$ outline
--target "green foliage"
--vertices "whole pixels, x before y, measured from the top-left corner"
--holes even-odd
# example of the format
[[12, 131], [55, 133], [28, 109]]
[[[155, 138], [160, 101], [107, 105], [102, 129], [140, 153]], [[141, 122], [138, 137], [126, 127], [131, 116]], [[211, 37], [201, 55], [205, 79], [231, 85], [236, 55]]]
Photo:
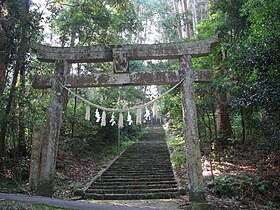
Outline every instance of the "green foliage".
[[119, 44], [123, 37], [120, 37], [120, 34], [124, 35], [129, 39], [130, 33], [134, 31], [138, 24], [135, 15], [133, 6], [130, 1], [117, 1], [113, 0], [99, 1], [91, 1], [81, 0], [77, 1], [69, 0], [62, 4], [58, 3], [51, 6], [52, 15], [49, 19], [52, 25], [52, 29], [56, 31], [59, 35], [61, 40], [64, 44], [72, 39], [77, 37], [80, 45], [97, 44]]
[[[231, 40], [236, 39], [241, 36], [243, 32], [247, 30], [247, 20], [245, 15], [241, 17], [240, 12], [241, 9], [243, 4], [248, 1], [240, 0], [223, 0], [219, 1], [211, 0], [210, 3], [210, 11], [215, 18], [216, 24], [215, 22], [216, 28], [216, 33], [218, 36], [223, 38], [228, 41]], [[224, 43], [221, 43], [226, 45], [231, 43], [222, 42]]]
[[173, 166], [178, 169], [178, 168], [185, 167], [186, 165], [186, 154], [184, 148], [184, 140], [182, 136], [178, 135], [179, 136], [175, 136], [168, 138], [167, 144], [168, 142], [168, 146], [172, 152], [171, 159]]
[[11, 180], [9, 181], [0, 179], [0, 186], [1, 192], [6, 193], [21, 193], [25, 192], [27, 187], [26, 184], [19, 181], [11, 181]]
[[238, 194], [240, 190], [240, 184], [239, 180], [236, 179], [236, 177], [228, 174], [224, 174], [215, 178], [215, 182], [213, 188], [210, 190], [215, 193], [220, 197], [225, 198], [230, 198], [237, 197]]
[[279, 118], [275, 117], [280, 113], [279, 106], [280, 75], [279, 72], [280, 64], [279, 35], [279, 20], [278, 15], [280, 11], [279, 1], [267, 1], [251, 0], [243, 5], [241, 15], [248, 18], [250, 25], [247, 31], [240, 40], [236, 41], [229, 50], [231, 55], [230, 61], [236, 74], [233, 75], [236, 79], [237, 92], [232, 93], [233, 97], [231, 101], [231, 106], [235, 108], [242, 108], [249, 112], [253, 111], [259, 113], [264, 116], [256, 128], [260, 135], [264, 134], [267, 138], [270, 145], [275, 148], [279, 147], [279, 142], [274, 138], [279, 136]]
[[5, 201], [0, 201], [0, 207], [1, 209], [10, 210], [62, 210], [65, 208], [59, 208], [46, 205], [39, 205], [33, 204], [22, 202], [17, 201], [13, 201], [3, 200]]
[[[182, 133], [183, 126], [182, 115], [181, 92], [180, 94], [179, 89], [176, 89], [171, 93], [165, 96], [160, 102], [160, 112], [162, 116], [165, 116], [169, 123], [169, 128], [170, 128], [178, 133]], [[162, 89], [166, 91], [168, 87], [166, 87]]]
[[73, 182], [70, 178], [62, 173], [58, 172], [55, 175], [54, 182], [53, 180], [54, 197], [62, 199], [68, 198], [71, 193], [80, 188], [81, 188], [81, 184]]
[[27, 180], [29, 176], [30, 161], [29, 157], [21, 157], [21, 159], [19, 159], [15, 167], [15, 173], [18, 177], [15, 179], [22, 181]]
[[[227, 173], [223, 173], [225, 174], [220, 175], [215, 178], [214, 184], [211, 190], [213, 192], [220, 197], [225, 199], [226, 198], [242, 200], [252, 200], [257, 196], [256, 194], [265, 194], [265, 191], [268, 186], [268, 181], [260, 179], [261, 178], [256, 177], [252, 177], [244, 175], [242, 176], [235, 176]], [[255, 195], [254, 193], [251, 192], [255, 192]]]
[[172, 155], [172, 162], [175, 168], [179, 168], [186, 165], [186, 153], [184, 152], [174, 152]]

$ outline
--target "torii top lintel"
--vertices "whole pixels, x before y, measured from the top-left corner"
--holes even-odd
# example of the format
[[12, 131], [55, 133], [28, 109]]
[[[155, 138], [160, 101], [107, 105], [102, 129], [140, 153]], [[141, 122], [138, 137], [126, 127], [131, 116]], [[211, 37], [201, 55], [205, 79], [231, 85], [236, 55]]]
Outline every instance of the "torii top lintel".
[[37, 57], [40, 61], [47, 62], [54, 62], [58, 60], [64, 60], [71, 63], [79, 63], [102, 62], [113, 61], [115, 57], [119, 55], [124, 56], [128, 58], [128, 60], [137, 60], [160, 59], [175, 59], [187, 54], [193, 57], [199, 57], [208, 55], [210, 51], [212, 46], [217, 42], [217, 38], [211, 38], [207, 39], [185, 42], [177, 43], [149, 44], [125, 45], [99, 46], [101, 45], [82, 47], [55, 47], [44, 45], [36, 44], [32, 47], [37, 53]]

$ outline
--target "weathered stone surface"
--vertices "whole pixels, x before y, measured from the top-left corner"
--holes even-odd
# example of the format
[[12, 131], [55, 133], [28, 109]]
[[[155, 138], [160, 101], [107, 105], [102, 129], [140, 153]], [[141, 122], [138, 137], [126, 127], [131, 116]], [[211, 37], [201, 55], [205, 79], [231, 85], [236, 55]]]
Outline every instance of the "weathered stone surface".
[[41, 155], [41, 160], [39, 176], [37, 188], [37, 194], [44, 196], [52, 196], [53, 192], [52, 183], [55, 172], [56, 160], [57, 155], [58, 143], [60, 133], [60, 129], [62, 120], [63, 100], [63, 89], [58, 82], [59, 81], [63, 83], [64, 79], [64, 73], [66, 70], [67, 63], [64, 61], [58, 61], [56, 64], [55, 73], [51, 80], [52, 87], [51, 88], [51, 101], [49, 106], [47, 115], [47, 119], [42, 146]]
[[203, 178], [202, 174], [201, 155], [200, 150], [198, 130], [197, 121], [197, 114], [196, 109], [195, 98], [194, 83], [193, 72], [191, 68], [192, 64], [190, 55], [185, 55], [180, 58], [181, 68], [181, 76], [185, 79], [182, 84], [182, 97], [183, 119], [185, 124], [184, 137], [186, 149], [187, 174], [189, 197], [190, 201], [195, 201], [200, 202], [205, 199], [204, 190]]
[[126, 51], [117, 50], [113, 49], [113, 56], [114, 68], [114, 72], [117, 73], [128, 73], [128, 59]]
[[46, 62], [54, 62], [58, 60], [65, 60], [71, 63], [71, 62], [75, 63], [92, 62], [101, 62], [112, 61], [113, 59], [112, 47], [99, 46], [77, 47], [55, 47], [44, 45], [36, 44], [31, 47], [36, 51], [37, 58], [41, 61]]
[[121, 51], [126, 52], [129, 60], [135, 60], [158, 59], [176, 59], [185, 54], [189, 54], [193, 57], [199, 57], [207, 55], [210, 52], [212, 44], [216, 43], [216, 38], [211, 38], [209, 39], [199, 40], [187, 42], [177, 43], [153, 44], [133, 45], [111, 46], [106, 47], [104, 46], [73, 47], [54, 47], [42, 45], [34, 45], [33, 48], [37, 53], [37, 58], [41, 61], [49, 62], [53, 62], [57, 60], [65, 60], [69, 62], [77, 63], [90, 62], [98, 62], [113, 61], [113, 50]]
[[31, 159], [30, 167], [29, 184], [31, 190], [36, 192], [37, 190], [39, 176], [40, 170], [41, 154], [42, 144], [44, 136], [44, 132], [45, 126], [43, 125], [34, 125], [33, 132], [32, 144]]
[[[137, 72], [121, 74], [107, 74], [109, 73], [86, 75], [67, 75], [66, 77], [65, 86], [73, 88], [80, 88], [93, 87], [104, 86], [102, 87], [110, 86], [133, 85], [163, 85], [174, 84], [178, 83], [181, 79], [181, 75], [180, 75], [179, 71], [158, 71], [156, 72]], [[213, 77], [212, 72], [207, 70], [200, 70], [198, 71], [194, 71], [194, 82], [211, 82]], [[38, 89], [49, 88], [51, 87], [50, 76], [38, 76], [34, 79], [33, 83], [33, 87]]]
[[201, 203], [196, 202], [192, 203], [189, 203], [191, 204], [183, 208], [186, 210], [220, 210], [222, 209], [218, 207], [211, 203]]

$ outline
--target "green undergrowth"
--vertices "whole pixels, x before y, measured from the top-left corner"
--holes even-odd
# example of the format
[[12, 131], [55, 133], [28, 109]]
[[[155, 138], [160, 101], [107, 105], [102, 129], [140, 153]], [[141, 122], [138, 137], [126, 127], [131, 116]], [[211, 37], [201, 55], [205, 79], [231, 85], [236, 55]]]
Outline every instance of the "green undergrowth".
[[64, 208], [58, 208], [46, 205], [40, 205], [27, 203], [15, 201], [9, 200], [0, 200], [0, 209], [7, 210], [64, 210]]
[[212, 193], [213, 193], [218, 197], [224, 199], [229, 199], [243, 202], [248, 204], [261, 203], [265, 200], [272, 200], [266, 205], [270, 205], [271, 208], [280, 207], [279, 200], [273, 200], [272, 196], [268, 190], [272, 191], [273, 187], [275, 190], [279, 189], [279, 182], [272, 182], [256, 177], [249, 176], [243, 173], [236, 174], [224, 173], [216, 177], [214, 182], [212, 185], [208, 186]]
[[266, 180], [261, 180], [260, 178], [256, 177], [251, 177], [244, 175], [232, 175], [228, 173], [225, 173], [220, 175], [215, 178], [215, 181], [211, 189], [215, 194], [222, 198], [226, 198], [241, 199], [248, 198], [255, 195], [260, 194], [265, 194], [266, 190], [268, 186], [268, 181]]
[[169, 148], [171, 152], [171, 159], [173, 166], [177, 169], [185, 166], [186, 162], [186, 156], [184, 148], [184, 141], [183, 137], [179, 136], [172, 136], [167, 139], [167, 143]]
[[[54, 197], [56, 198], [67, 199], [73, 197], [76, 191], [83, 188], [88, 179], [93, 176], [97, 174], [101, 168], [105, 168], [109, 161], [113, 159], [120, 154], [136, 141], [127, 140], [121, 143], [120, 147], [113, 145], [108, 145], [104, 147], [100, 151], [94, 150], [80, 155], [78, 159], [69, 158], [69, 160], [63, 159], [62, 156], [59, 160], [63, 166], [62, 168], [57, 171], [54, 181]], [[68, 171], [70, 170], [66, 168], [70, 166], [68, 165], [72, 165], [72, 170], [76, 170], [75, 176], [73, 171]], [[65, 155], [67, 157], [67, 150]], [[79, 163], [75, 163], [76, 160]], [[65, 167], [65, 163], [68, 164]], [[87, 169], [88, 173], [85, 173]]]
[[6, 180], [0, 179], [0, 192], [5, 193], [22, 193], [26, 192], [27, 188], [27, 184], [24, 182], [18, 181]]
[[[118, 155], [136, 141], [126, 139], [125, 141], [122, 141], [120, 147], [115, 144], [107, 145], [103, 145], [99, 147], [94, 148], [89, 144], [85, 141], [81, 140], [73, 140], [68, 146], [62, 145], [66, 142], [62, 142], [59, 148], [57, 163], [57, 171], [54, 180], [53, 184], [54, 188], [54, 197], [57, 198], [67, 199], [73, 197], [76, 190], [82, 188], [89, 177], [97, 173], [101, 168], [105, 167], [108, 162]], [[29, 171], [27, 171], [27, 178], [23, 179], [19, 179], [12, 174], [13, 171], [11, 170], [11, 174], [8, 178], [4, 178], [0, 179], [0, 192], [5, 193], [23, 193], [21, 194], [31, 193], [29, 188], [28, 181], [28, 177]], [[72, 148], [80, 146], [85, 150], [82, 151], [78, 150], [71, 150]], [[30, 162], [25, 164], [29, 167]], [[33, 207], [28, 209], [34, 209]], [[5, 208], [0, 208], [1, 209], [7, 209]]]
[[[206, 186], [205, 185], [206, 194], [209, 195], [209, 198], [213, 198], [213, 202], [222, 202], [221, 206], [226, 206], [230, 209], [238, 209], [237, 206], [245, 206], [252, 210], [252, 207], [257, 206], [256, 209], [280, 209], [279, 194], [280, 185], [278, 173], [279, 163], [277, 156], [273, 153], [269, 153], [266, 149], [256, 149], [254, 146], [249, 148], [236, 142], [232, 145], [223, 145], [224, 149], [219, 151], [219, 150], [210, 151], [210, 154], [203, 153], [202, 162], [203, 160], [203, 169]], [[186, 153], [184, 140], [180, 135], [169, 137], [167, 141], [171, 154], [172, 164], [181, 186], [187, 186]], [[216, 157], [220, 157], [220, 160]]]

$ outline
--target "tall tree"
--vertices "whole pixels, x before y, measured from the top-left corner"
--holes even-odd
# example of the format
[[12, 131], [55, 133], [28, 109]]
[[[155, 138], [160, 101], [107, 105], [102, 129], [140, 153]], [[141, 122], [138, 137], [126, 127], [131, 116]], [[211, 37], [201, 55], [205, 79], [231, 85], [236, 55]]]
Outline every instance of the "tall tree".
[[181, 21], [179, 8], [179, 4], [178, 0], [173, 0], [174, 13], [175, 13], [177, 25], [177, 30], [179, 37], [179, 39], [182, 39], [183, 36], [182, 27]]
[[182, 0], [183, 8], [183, 24], [184, 22], [183, 27], [183, 37], [186, 38], [191, 38], [190, 26], [189, 21], [189, 11], [188, 0]]
[[[10, 86], [9, 92], [6, 105], [3, 113], [3, 117], [1, 121], [0, 135], [1, 149], [1, 153], [3, 154], [5, 150], [5, 142], [7, 130], [9, 123], [9, 119], [11, 110], [13, 105], [16, 92], [16, 85], [18, 81], [18, 77], [20, 73], [23, 77], [25, 73], [26, 63], [26, 59], [28, 48], [29, 43], [28, 34], [28, 16], [30, 4], [29, 0], [23, 0], [19, 1], [7, 1], [7, 11], [8, 15], [15, 20], [15, 24], [19, 27], [14, 28], [10, 31], [9, 38], [9, 45], [11, 46], [11, 50], [9, 56], [16, 58], [12, 59], [10, 63], [12, 71], [12, 80]], [[24, 146], [24, 139], [21, 139], [19, 144], [22, 149]], [[22, 88], [24, 89], [24, 80], [22, 80], [22, 84], [23, 84]], [[11, 56], [15, 54], [17, 56]]]
[[7, 49], [7, 39], [8, 41], [7, 35], [8, 31], [7, 27], [5, 23], [6, 22], [5, 19], [4, 15], [5, 9], [5, 4], [3, 1], [0, 5], [0, 47], [1, 51], [0, 58], [0, 97], [4, 96], [3, 95], [3, 94], [5, 83], [6, 69], [7, 53], [5, 49]]
[[[279, 93], [280, 87], [280, 77], [279, 73], [280, 63], [279, 37], [280, 35], [279, 30], [280, 22], [278, 17], [280, 13], [280, 0], [274, 0], [263, 1], [259, 0], [249, 0], [244, 3], [240, 14], [241, 18], [246, 18], [248, 22], [248, 28], [246, 32], [243, 36], [236, 40], [229, 50], [230, 56], [230, 63], [232, 64], [234, 72], [235, 84], [237, 91], [232, 93], [233, 99], [231, 102], [233, 107], [241, 110], [241, 114], [245, 115], [245, 124], [251, 127], [255, 135], [262, 136], [267, 140], [267, 144], [273, 149], [280, 148], [279, 139], [280, 130], [279, 125], [279, 119], [280, 111], [279, 107], [280, 99]], [[254, 115], [261, 115], [261, 118], [253, 118]], [[246, 144], [246, 137], [244, 141]]]
[[[241, 36], [247, 29], [247, 22], [245, 17], [240, 17], [240, 11], [244, 2], [240, 0], [236, 1], [231, 0], [229, 1], [220, 1], [218, 2], [213, 0], [211, 3], [211, 10], [212, 14], [216, 14], [217, 18], [214, 20], [218, 22], [216, 29], [216, 32], [221, 39], [221, 49], [219, 73], [220, 77], [226, 78], [229, 74], [229, 70], [230, 66], [226, 64], [228, 64], [228, 50], [234, 41], [238, 40]], [[221, 83], [221, 87], [217, 94], [217, 111], [216, 109], [217, 117], [217, 128], [219, 132], [227, 137], [231, 136], [233, 132], [232, 131], [229, 113], [228, 106], [228, 95], [226, 87], [227, 86]]]

